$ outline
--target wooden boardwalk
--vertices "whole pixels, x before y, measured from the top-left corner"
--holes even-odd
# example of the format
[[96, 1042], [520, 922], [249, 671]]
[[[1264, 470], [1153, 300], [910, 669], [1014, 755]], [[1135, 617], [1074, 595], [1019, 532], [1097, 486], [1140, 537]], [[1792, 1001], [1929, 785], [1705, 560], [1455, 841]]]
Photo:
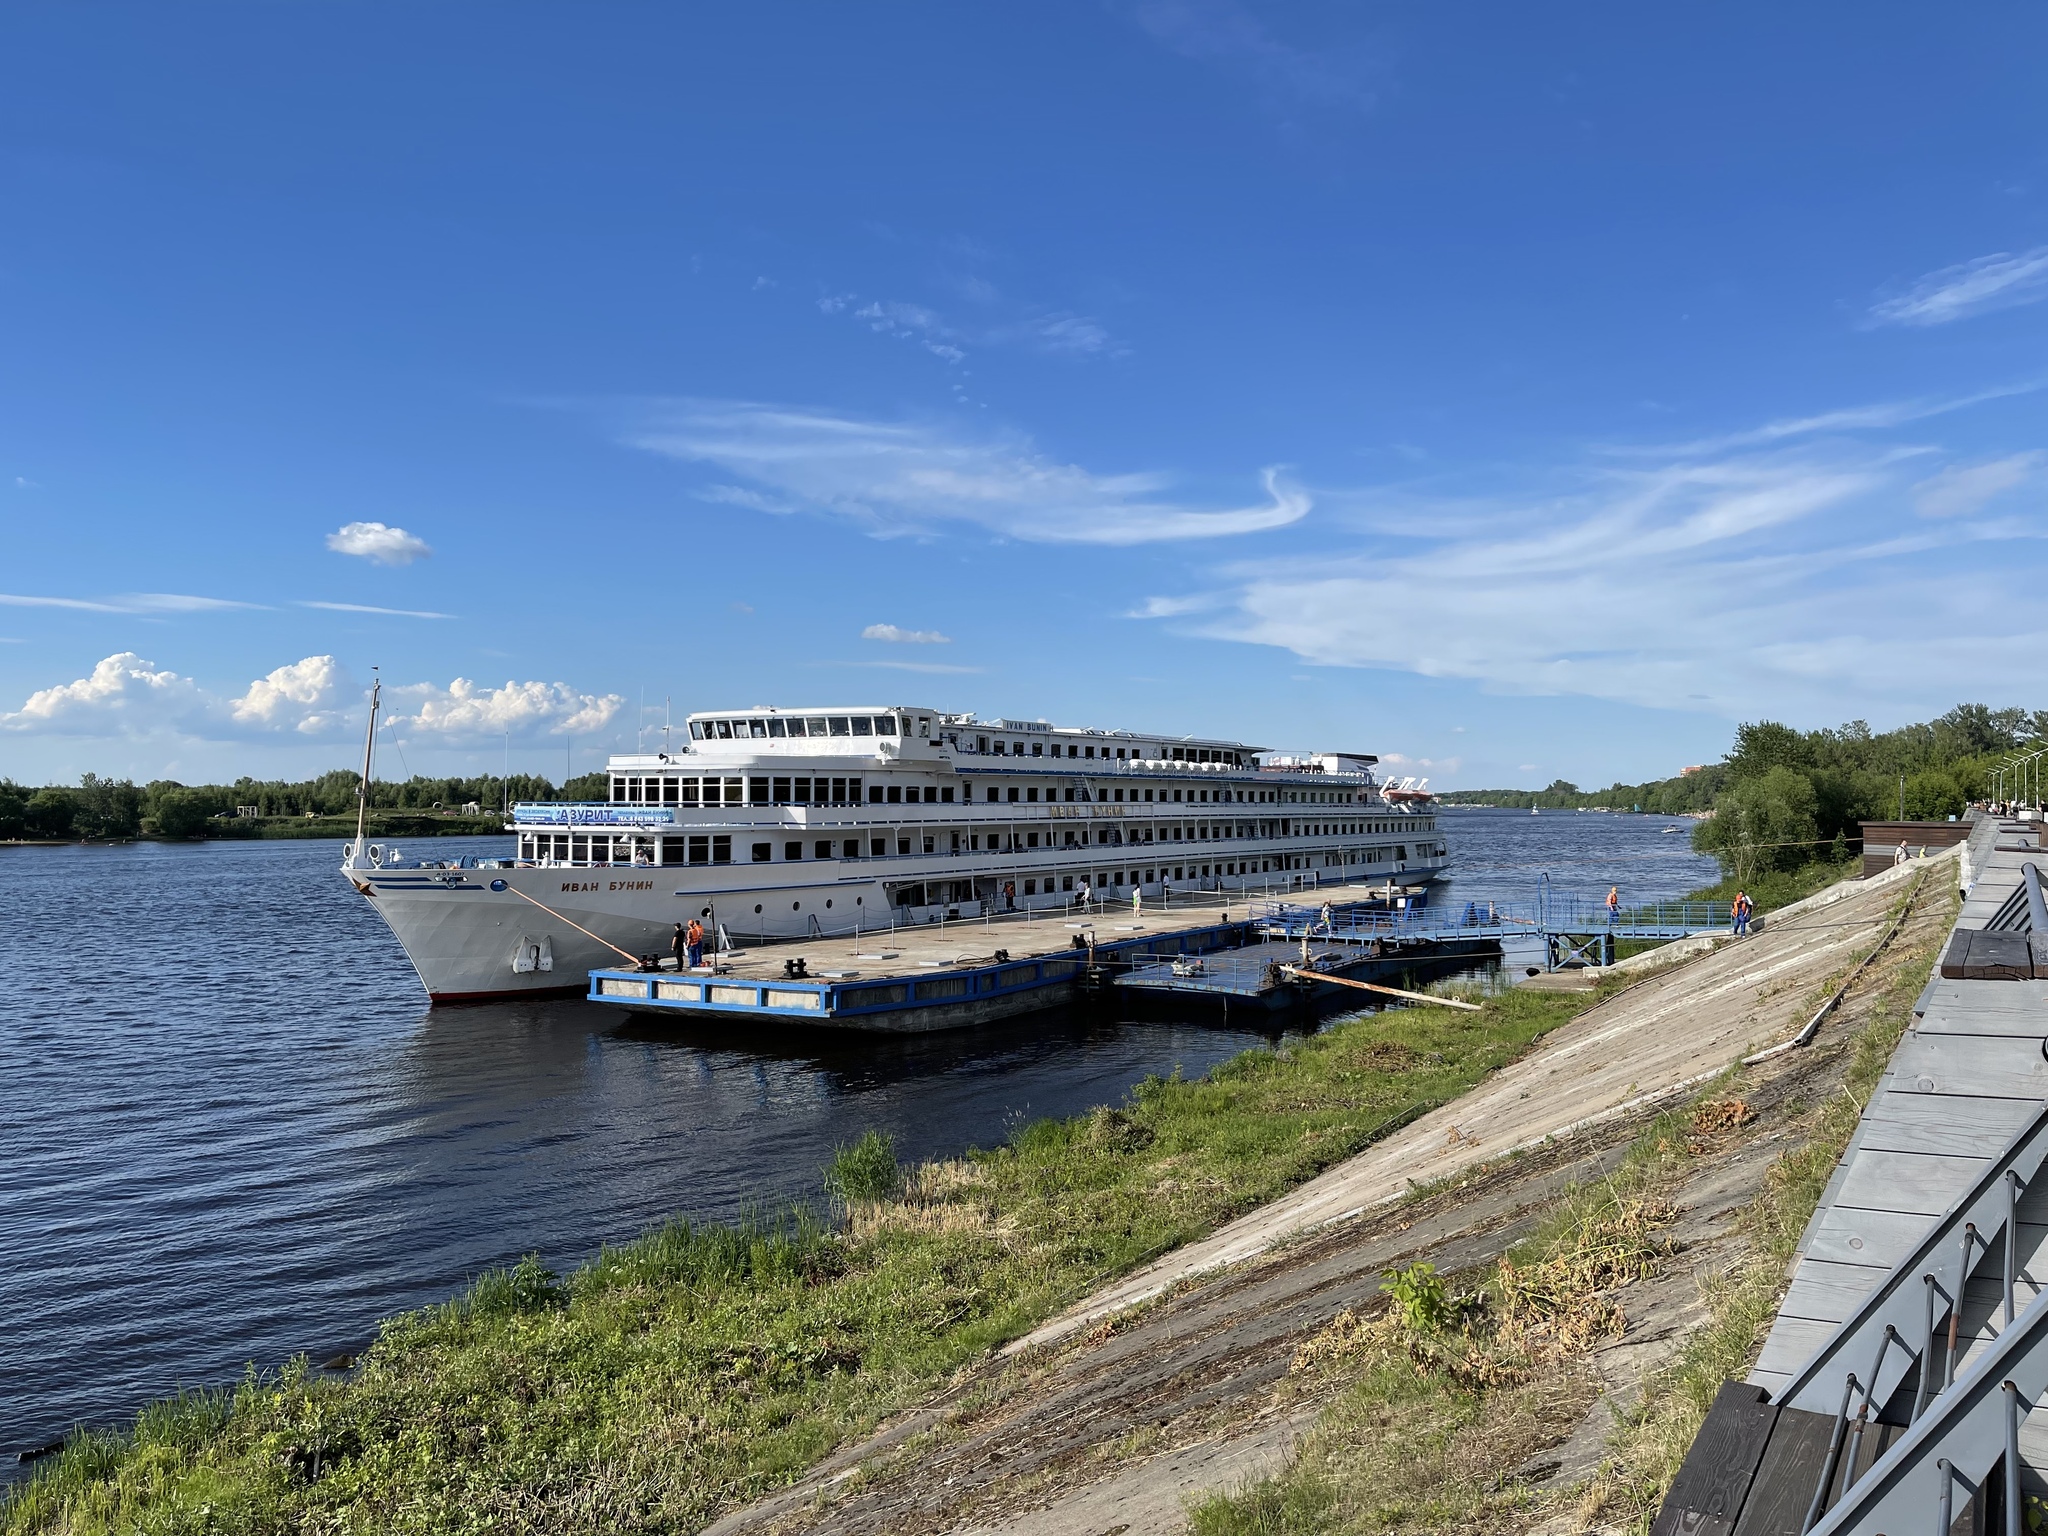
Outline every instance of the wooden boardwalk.
[[[1945, 980], [1937, 974], [1915, 1005], [1915, 1016], [1799, 1244], [1792, 1282], [1749, 1381], [1774, 1393], [1784, 1386], [2048, 1099], [2048, 1063], [2042, 1040], [2048, 1029], [2048, 981]], [[2048, 862], [2039, 850], [2020, 850], [2018, 830], [1986, 818], [1973, 832], [1965, 856], [1971, 878], [1957, 931], [1980, 930], [2010, 911], [2026, 862]], [[2048, 1189], [2022, 1196], [2017, 1295], [2023, 1308], [2048, 1270]], [[1980, 1324], [1966, 1357], [1989, 1342], [1982, 1325], [1998, 1299], [1995, 1282], [1974, 1281], [1964, 1320]]]

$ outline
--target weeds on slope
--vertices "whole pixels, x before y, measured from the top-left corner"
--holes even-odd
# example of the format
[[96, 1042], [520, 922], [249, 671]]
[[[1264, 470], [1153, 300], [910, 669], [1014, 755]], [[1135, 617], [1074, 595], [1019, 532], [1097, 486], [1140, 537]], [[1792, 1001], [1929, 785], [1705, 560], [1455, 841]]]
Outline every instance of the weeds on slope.
[[1723, 1379], [1745, 1373], [1775, 1313], [1788, 1259], [1907, 1021], [1947, 926], [1945, 920], [1904, 954], [1857, 1035], [1843, 1091], [1802, 1113], [1799, 1145], [1776, 1162], [1744, 1219], [1749, 1255], [1728, 1273], [1703, 1277], [1710, 1315], [1615, 1437], [1611, 1458], [1582, 1491], [1567, 1497], [1518, 1480], [1513, 1474], [1582, 1418], [1598, 1394], [1587, 1351], [1623, 1330], [1627, 1288], [1671, 1256], [1660, 1230], [1670, 1218], [1668, 1198], [1698, 1159], [1752, 1119], [1737, 1070], [1705, 1088], [1693, 1102], [1660, 1117], [1632, 1144], [1615, 1174], [1570, 1191], [1555, 1214], [1461, 1296], [1436, 1276], [1407, 1271], [1388, 1277], [1388, 1302], [1375, 1312], [1345, 1314], [1298, 1352], [1295, 1367], [1306, 1391], [1338, 1389], [1287, 1469], [1237, 1492], [1206, 1498], [1189, 1511], [1192, 1536], [1306, 1536], [1310, 1533], [1477, 1532], [1529, 1527], [1569, 1510], [1572, 1528], [1646, 1526]]
[[302, 1359], [233, 1389], [158, 1406], [123, 1433], [82, 1433], [14, 1493], [0, 1514], [7, 1533], [192, 1532], [686, 1531], [793, 1477], [835, 1445], [1096, 1285], [1284, 1191], [1470, 1086], [1578, 1012], [1585, 999], [1512, 992], [1489, 999], [1479, 1014], [1417, 1008], [1351, 1018], [1284, 1049], [1249, 1050], [1196, 1081], [1150, 1077], [1119, 1107], [1023, 1127], [1005, 1146], [905, 1170], [879, 1137], [841, 1149], [830, 1168], [835, 1220], [799, 1208], [724, 1226], [668, 1225], [560, 1277], [533, 1260], [481, 1278], [456, 1300], [391, 1320], [348, 1380], [321, 1377]]

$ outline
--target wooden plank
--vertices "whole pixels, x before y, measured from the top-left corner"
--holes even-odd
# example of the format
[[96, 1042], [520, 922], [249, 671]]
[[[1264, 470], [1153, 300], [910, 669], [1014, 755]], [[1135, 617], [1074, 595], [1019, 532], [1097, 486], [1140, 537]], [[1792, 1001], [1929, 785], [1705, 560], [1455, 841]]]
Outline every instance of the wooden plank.
[[1801, 1536], [1805, 1517], [1825, 1460], [1833, 1423], [1831, 1416], [1787, 1408], [1781, 1409], [1770, 1440], [1752, 1482], [1750, 1493], [1738, 1518], [1734, 1536]]
[[1968, 957], [1972, 938], [1975, 930], [1958, 930], [1953, 933], [1944, 950], [1938, 968], [1939, 975], [1946, 979], [1962, 980], [1968, 973]]
[[[1966, 967], [1962, 974], [1965, 980], [2028, 981], [2032, 979], [2032, 955], [2027, 936], [2019, 933], [1979, 931], [1970, 937]], [[1946, 957], [1941, 971], [1944, 977], [1951, 976]]]
[[[2048, 1099], [2048, 1060], [2044, 1060], [2039, 1038], [1985, 1036], [1977, 1037], [1944, 1036], [1916, 1030], [1903, 1039], [1893, 1059], [1893, 1092], [1948, 1094], [1970, 1098], [1983, 1097]], [[1958, 1115], [1969, 1115], [1972, 1106], [1960, 1103], [1955, 1106]]]
[[1779, 1412], [1758, 1387], [1724, 1380], [1651, 1528], [1652, 1536], [1732, 1536]]
[[1891, 1271], [1858, 1264], [1843, 1264], [1809, 1257], [1801, 1260], [1779, 1309], [1779, 1317], [1792, 1317], [1838, 1324], [1852, 1313]]
[[[1932, 979], [1922, 998], [1924, 1011], [1928, 1016], [1953, 1011], [1965, 1018], [1980, 1012], [2029, 1015], [2038, 1019], [2048, 1004], [2048, 980], [2023, 980], [2007, 986], [1987, 987], [1972, 984], [1966, 980], [1938, 976]], [[1962, 1032], [1955, 1026], [1950, 1026], [1952, 1032]]]
[[1797, 1374], [1835, 1334], [1837, 1324], [1830, 1322], [1780, 1315], [1775, 1321], [1760, 1353], [1757, 1369]]
[[1972, 1099], [1967, 1115], [1960, 1115], [1943, 1096], [1884, 1091], [1873, 1099], [1861, 1128], [1860, 1145], [1869, 1150], [1991, 1157], [2003, 1150], [2017, 1132], [2032, 1121], [2041, 1106], [2033, 1100]]
[[1906, 1257], [1933, 1223], [1928, 1216], [1876, 1210], [1846, 1209], [1832, 1207], [1816, 1227], [1806, 1252], [1806, 1258], [1889, 1269]]
[[1865, 1146], [1851, 1166], [1833, 1205], [1834, 1210], [1858, 1209], [1907, 1213], [1931, 1218], [1941, 1216], [1963, 1195], [1991, 1161], [1986, 1157], [1934, 1155], [1910, 1152], [1881, 1151]]

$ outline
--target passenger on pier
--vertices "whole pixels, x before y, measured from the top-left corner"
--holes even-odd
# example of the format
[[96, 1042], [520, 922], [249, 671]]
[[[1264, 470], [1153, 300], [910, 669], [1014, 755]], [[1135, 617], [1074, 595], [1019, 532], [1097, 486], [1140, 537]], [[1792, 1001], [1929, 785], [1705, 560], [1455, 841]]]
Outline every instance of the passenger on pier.
[[689, 941], [682, 923], [677, 921], [674, 926], [671, 945], [677, 971], [683, 970], [688, 963], [688, 953]]

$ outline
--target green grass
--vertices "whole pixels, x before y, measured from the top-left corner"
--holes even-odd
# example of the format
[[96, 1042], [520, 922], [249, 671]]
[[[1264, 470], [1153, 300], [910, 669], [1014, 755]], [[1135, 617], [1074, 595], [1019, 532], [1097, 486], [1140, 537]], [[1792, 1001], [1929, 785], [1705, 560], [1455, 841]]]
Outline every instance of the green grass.
[[560, 1277], [532, 1261], [479, 1279], [457, 1300], [391, 1320], [348, 1380], [322, 1377], [300, 1359], [224, 1394], [190, 1396], [149, 1410], [130, 1431], [80, 1434], [0, 1508], [6, 1532], [454, 1532], [511, 1529], [606, 1533], [688, 1530], [794, 1477], [833, 1447], [1099, 1284], [1279, 1194], [1477, 1082], [1584, 1007], [1586, 998], [1506, 991], [1475, 1014], [1425, 1008], [1354, 1017], [1284, 1049], [1247, 1051], [1198, 1080], [1148, 1078], [1120, 1108], [1026, 1126], [1005, 1146], [903, 1171], [880, 1136], [841, 1150], [831, 1167], [845, 1221], [831, 1226], [803, 1209], [723, 1226], [668, 1225]]
[[[1767, 870], [1754, 875], [1746, 887], [1758, 913], [1765, 913], [1791, 904], [1857, 873], [1861, 860], [1840, 863], [1825, 859], [1812, 862], [1791, 870]], [[1738, 884], [1730, 877], [1688, 893], [1687, 900], [1732, 903]]]

